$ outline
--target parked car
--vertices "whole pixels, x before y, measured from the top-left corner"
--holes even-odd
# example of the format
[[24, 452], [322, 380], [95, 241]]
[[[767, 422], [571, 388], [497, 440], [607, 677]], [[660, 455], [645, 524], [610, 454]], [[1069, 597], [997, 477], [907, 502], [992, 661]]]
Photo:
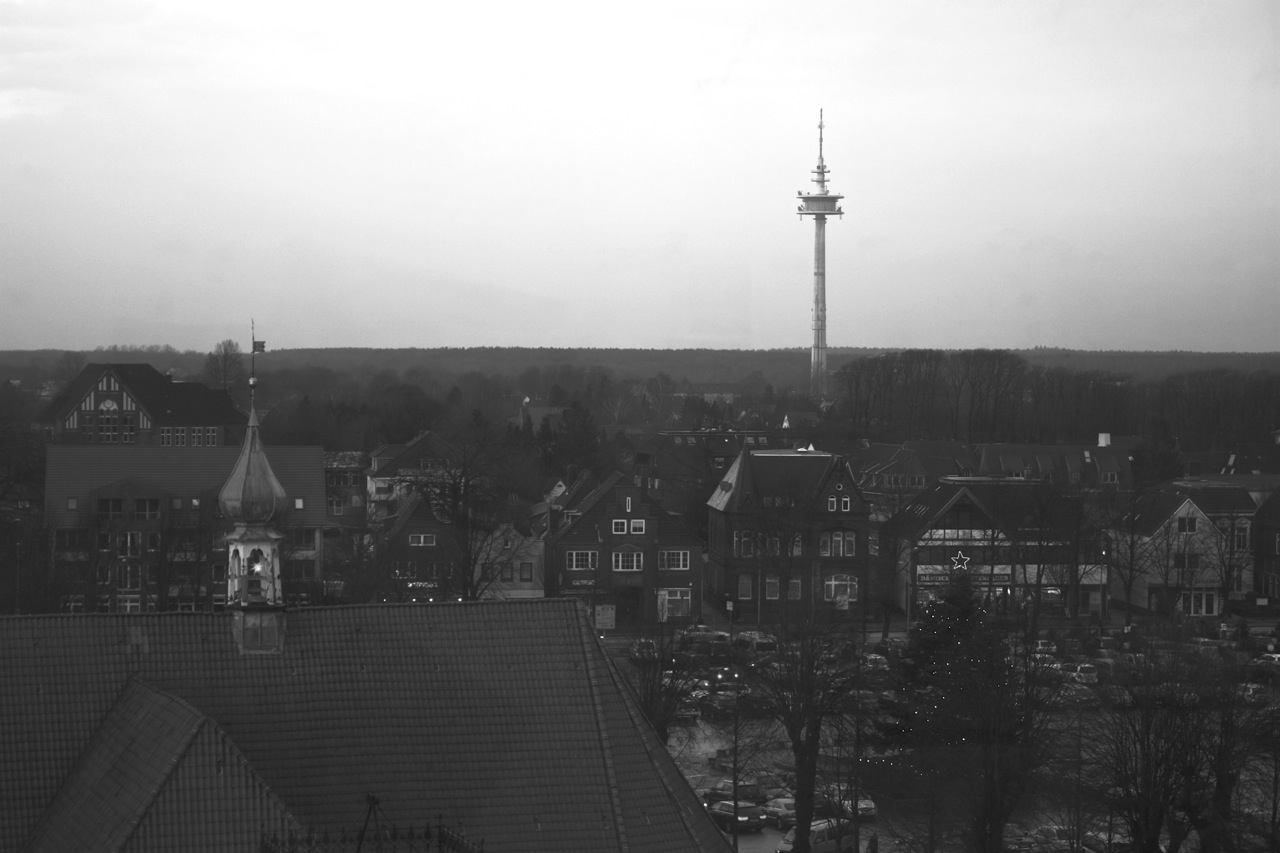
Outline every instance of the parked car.
[[1083, 684], [1098, 684], [1098, 670], [1092, 663], [1064, 662], [1059, 666], [1065, 680]]
[[707, 813], [722, 831], [730, 833], [736, 828], [738, 832], [746, 831], [755, 832], [760, 830], [764, 825], [764, 815], [760, 806], [741, 802], [735, 804], [731, 799], [712, 803], [707, 806]]
[[1031, 651], [1035, 654], [1058, 655], [1058, 647], [1053, 641], [1045, 639], [1037, 639]]
[[1034, 841], [1032, 849], [1037, 853], [1071, 853], [1073, 846], [1071, 840], [1071, 832], [1069, 828], [1057, 825], [1042, 825], [1031, 831], [1030, 836]]
[[[734, 798], [734, 785], [732, 780], [726, 779], [714, 785], [703, 793], [704, 802], [708, 805], [725, 800], [732, 802]], [[758, 805], [766, 801], [762, 790], [755, 782], [739, 782], [737, 786], [737, 800], [741, 803], [748, 803]]]
[[657, 643], [653, 639], [641, 638], [633, 641], [630, 645], [628, 655], [631, 661], [638, 663], [650, 663], [657, 660], [658, 650]]
[[753, 772], [743, 777], [742, 781], [756, 784], [761, 790], [765, 799], [786, 798], [792, 798], [792, 793], [794, 786], [783, 777], [776, 773], [770, 772]]
[[1100, 703], [1099, 697], [1086, 685], [1075, 682], [1068, 682], [1060, 686], [1049, 698], [1049, 704], [1056, 707], [1093, 708], [1098, 707]]
[[762, 809], [766, 823], [775, 826], [784, 831], [794, 826], [796, 818], [795, 811], [795, 798], [785, 797], [767, 800]]
[[1254, 683], [1244, 683], [1237, 686], [1237, 693], [1246, 705], [1254, 706], [1263, 705], [1270, 699], [1272, 692], [1270, 688], [1262, 684]]
[[[872, 846], [872, 841], [877, 838], [875, 831], [865, 827], [856, 827], [852, 822], [845, 820], [827, 819], [813, 822], [810, 827], [810, 853], [866, 853]], [[796, 830], [794, 826], [786, 833], [776, 849], [776, 853], [790, 853], [794, 848]], [[858, 850], [855, 850], [855, 836], [858, 841]]]
[[[826, 818], [848, 818], [852, 816], [853, 810], [853, 804], [850, 798], [846, 796], [837, 798], [822, 792], [815, 792], [813, 811], [815, 817]], [[878, 809], [874, 801], [866, 795], [858, 797], [857, 812], [859, 818], [868, 819], [876, 817]]]
[[776, 655], [778, 651], [778, 643], [776, 638], [769, 634], [757, 631], [744, 631], [737, 634], [732, 640], [731, 645], [736, 658], [745, 661], [750, 661], [762, 656], [771, 655]]
[[744, 717], [756, 714], [760, 709], [761, 704], [748, 687], [738, 684], [726, 684], [713, 691], [701, 691], [700, 697], [697, 701], [703, 717], [713, 719], [731, 716], [735, 712]]
[[873, 652], [888, 658], [901, 657], [907, 654], [909, 646], [908, 640], [901, 638], [885, 638], [877, 642], [873, 647]]
[[876, 653], [866, 653], [861, 656], [861, 666], [864, 673], [888, 673], [890, 666], [888, 659], [883, 655]]

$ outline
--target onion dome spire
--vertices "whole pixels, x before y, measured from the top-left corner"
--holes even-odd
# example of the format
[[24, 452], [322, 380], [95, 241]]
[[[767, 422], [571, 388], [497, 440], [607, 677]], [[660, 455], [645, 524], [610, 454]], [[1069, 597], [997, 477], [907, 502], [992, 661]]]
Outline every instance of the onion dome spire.
[[256, 411], [251, 407], [245, 440], [239, 457], [219, 496], [219, 504], [223, 515], [233, 523], [240, 525], [269, 525], [285, 509], [287, 498], [284, 488], [273, 472], [261, 441]]

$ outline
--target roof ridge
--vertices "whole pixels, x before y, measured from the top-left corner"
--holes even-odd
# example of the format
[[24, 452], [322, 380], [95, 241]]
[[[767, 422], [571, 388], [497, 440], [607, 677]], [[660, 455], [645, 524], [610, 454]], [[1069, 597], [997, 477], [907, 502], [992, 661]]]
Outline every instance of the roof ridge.
[[[590, 694], [594, 720], [601, 743], [603, 765], [609, 791], [609, 801], [613, 810], [613, 822], [618, 838], [618, 850], [622, 853], [626, 853], [629, 849], [621, 799], [621, 792], [613, 760], [612, 747], [606, 722], [602, 699], [596, 683], [596, 666], [589, 648], [586, 644], [581, 644], [587, 675], [586, 684]], [[595, 631], [587, 623], [586, 609], [578, 608], [576, 624], [580, 633], [588, 633], [599, 651], [600, 642]]]
[[78, 781], [98, 752], [109, 747], [108, 727], [134, 703], [151, 704], [157, 700], [175, 703], [192, 716], [193, 724], [179, 730], [179, 736], [169, 751], [170, 757], [150, 788], [123, 817], [127, 824], [115, 849], [126, 849], [128, 842], [136, 833], [201, 730], [209, 721], [208, 716], [183, 698], [160, 689], [137, 676], [129, 679], [90, 735], [88, 741], [59, 785], [58, 790], [33, 828], [24, 845], [38, 845], [47, 832], [53, 831], [56, 836], [62, 823], [58, 819], [59, 812], [67, 808], [68, 799], [79, 786]]

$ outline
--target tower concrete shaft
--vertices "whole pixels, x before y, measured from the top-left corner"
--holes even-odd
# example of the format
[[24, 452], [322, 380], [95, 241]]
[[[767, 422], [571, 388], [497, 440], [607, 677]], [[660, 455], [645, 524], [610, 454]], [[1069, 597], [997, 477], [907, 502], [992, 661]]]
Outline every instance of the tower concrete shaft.
[[825, 246], [826, 216], [815, 216], [814, 294], [813, 319], [813, 342], [811, 350], [811, 366], [810, 393], [813, 398], [821, 400], [826, 396], [827, 361], [826, 356], [826, 291]]
[[827, 216], [832, 215], [842, 216], [843, 212], [839, 205], [842, 196], [828, 192], [826, 182], [827, 170], [823, 157], [823, 134], [824, 124], [820, 110], [818, 163], [812, 181], [819, 186], [816, 193], [797, 193], [803, 203], [798, 209], [800, 216], [813, 216], [815, 223], [813, 340], [811, 358], [810, 395], [819, 401], [825, 398], [827, 393], [827, 378], [825, 229]]

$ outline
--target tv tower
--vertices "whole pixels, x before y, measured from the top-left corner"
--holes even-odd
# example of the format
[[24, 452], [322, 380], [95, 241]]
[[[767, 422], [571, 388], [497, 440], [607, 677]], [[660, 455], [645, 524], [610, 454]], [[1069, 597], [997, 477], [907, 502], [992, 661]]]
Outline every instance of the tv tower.
[[823, 162], [823, 118], [820, 109], [818, 162], [812, 182], [818, 185], [817, 193], [797, 193], [803, 203], [798, 208], [799, 215], [815, 217], [814, 294], [813, 323], [814, 338], [811, 354], [810, 396], [820, 401], [825, 397], [827, 389], [826, 350], [826, 321], [825, 228], [827, 215], [843, 216], [843, 212], [839, 205], [842, 196], [828, 192], [826, 179], [828, 170]]

